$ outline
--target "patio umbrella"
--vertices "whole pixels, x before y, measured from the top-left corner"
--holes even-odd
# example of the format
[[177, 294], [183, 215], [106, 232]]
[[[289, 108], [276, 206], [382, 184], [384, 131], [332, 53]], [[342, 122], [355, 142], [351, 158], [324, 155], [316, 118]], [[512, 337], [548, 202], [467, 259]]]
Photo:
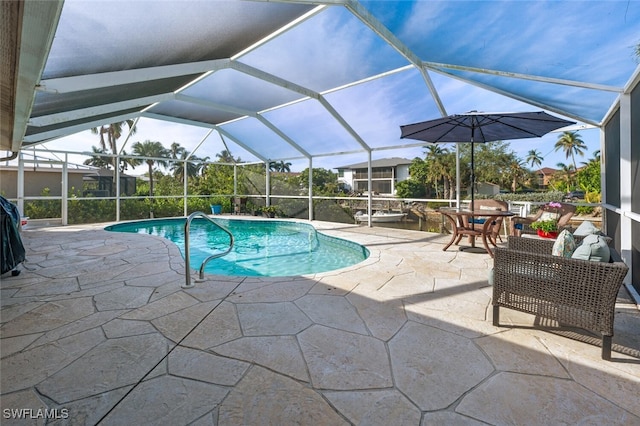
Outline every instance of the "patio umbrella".
[[458, 114], [432, 120], [400, 126], [401, 130], [401, 137], [435, 143], [471, 143], [471, 200], [473, 204], [475, 179], [474, 164], [474, 144], [502, 140], [540, 137], [556, 129], [576, 123], [559, 118], [542, 111], [536, 112], [504, 113], [484, 113], [472, 111], [465, 114]]

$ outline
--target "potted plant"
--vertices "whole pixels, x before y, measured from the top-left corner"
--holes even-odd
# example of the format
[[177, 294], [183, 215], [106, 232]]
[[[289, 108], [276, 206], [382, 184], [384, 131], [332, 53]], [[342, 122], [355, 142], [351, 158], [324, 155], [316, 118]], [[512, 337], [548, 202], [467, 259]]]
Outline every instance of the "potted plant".
[[211, 213], [215, 215], [220, 214], [221, 214], [226, 200], [224, 197], [214, 197], [210, 199], [210, 203]]
[[563, 206], [559, 203], [551, 202], [546, 205], [547, 210], [540, 218], [540, 219], [531, 223], [531, 227], [537, 231], [538, 236], [545, 238], [556, 238], [558, 235], [558, 228], [559, 210]]
[[273, 218], [280, 213], [280, 210], [275, 206], [265, 206], [260, 209], [264, 216], [271, 218]]

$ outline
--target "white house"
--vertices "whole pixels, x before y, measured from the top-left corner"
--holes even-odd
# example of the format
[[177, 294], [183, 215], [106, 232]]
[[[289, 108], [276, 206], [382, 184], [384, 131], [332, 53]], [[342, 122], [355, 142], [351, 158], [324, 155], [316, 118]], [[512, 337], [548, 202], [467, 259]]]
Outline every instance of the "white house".
[[[409, 167], [413, 160], [395, 157], [393, 158], [374, 160], [371, 162], [372, 170], [372, 192], [384, 195], [394, 195], [396, 191], [396, 184], [409, 178]], [[363, 193], [368, 191], [368, 162], [364, 162], [355, 164], [337, 167], [338, 173], [338, 182], [341, 183], [350, 190], [356, 192]]]

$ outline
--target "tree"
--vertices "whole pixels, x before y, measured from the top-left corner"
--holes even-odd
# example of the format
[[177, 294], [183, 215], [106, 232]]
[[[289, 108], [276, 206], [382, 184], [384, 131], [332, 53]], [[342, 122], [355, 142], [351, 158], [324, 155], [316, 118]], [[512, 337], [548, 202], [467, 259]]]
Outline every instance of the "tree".
[[523, 180], [527, 177], [528, 173], [524, 166], [524, 162], [516, 158], [511, 161], [509, 168], [509, 176], [511, 180], [511, 192], [515, 193], [518, 187], [518, 181]]
[[526, 158], [526, 163], [530, 164], [532, 168], [536, 167], [537, 165], [538, 169], [541, 165], [544, 159], [541, 155], [539, 151], [534, 149], [529, 151]]
[[176, 142], [173, 142], [170, 147], [168, 151], [170, 158], [175, 159], [184, 158], [186, 157], [182, 157], [183, 153], [185, 153], [186, 149]]
[[215, 155], [218, 159], [217, 161], [221, 163], [228, 163], [232, 164], [236, 163], [240, 163], [241, 161], [240, 157], [237, 158], [237, 159], [233, 157], [229, 151], [226, 149]]
[[425, 184], [430, 183], [434, 186], [437, 198], [439, 195], [439, 182], [443, 181], [443, 188], [445, 185], [445, 177], [447, 174], [447, 165], [445, 159], [445, 157], [449, 152], [447, 148], [442, 148], [438, 145], [434, 144], [426, 147], [425, 157], [426, 175], [424, 180]]
[[278, 162], [273, 161], [269, 162], [269, 170], [279, 172], [290, 172], [290, 166], [293, 164], [289, 162], [280, 161]]
[[593, 157], [586, 162], [581, 162], [582, 165], [588, 165], [594, 162], [598, 163], [599, 165], [601, 158], [601, 154], [600, 150], [596, 150], [593, 154]]
[[554, 174], [554, 181], [552, 186], [561, 191], [566, 192], [573, 188], [573, 181], [575, 170], [574, 166], [565, 164], [560, 162], [556, 164], [559, 170]]
[[134, 143], [132, 147], [134, 154], [135, 154], [141, 157], [148, 157], [142, 160], [148, 164], [149, 183], [149, 195], [153, 197], [153, 190], [154, 188], [153, 183], [154, 179], [153, 174], [154, 170], [153, 168], [156, 163], [166, 168], [169, 163], [161, 158], [168, 157], [168, 152], [160, 142], [147, 140], [146, 141]]
[[[117, 141], [122, 135], [122, 131], [125, 124], [129, 127], [131, 136], [135, 134], [137, 129], [134, 125], [135, 121], [133, 120], [125, 120], [127, 121], [114, 123], [96, 128], [92, 128], [91, 131], [94, 134], [98, 134], [100, 138], [100, 147], [105, 154], [109, 149], [113, 155], [118, 155]], [[117, 161], [116, 157], [112, 157], [112, 164], [115, 170], [116, 167], [115, 162]], [[106, 135], [107, 139], [105, 142], [105, 136]]]
[[555, 145], [555, 151], [564, 150], [567, 160], [571, 157], [574, 169], [577, 169], [577, 165], [575, 159], [575, 155], [577, 154], [584, 157], [584, 151], [587, 147], [583, 140], [579, 136], [576, 132], [565, 131], [562, 135], [560, 135]]
[[139, 158], [126, 157], [124, 157], [128, 155], [126, 151], [123, 150], [122, 155], [124, 156], [120, 158], [120, 172], [123, 172], [128, 169], [128, 167], [134, 168], [139, 165], [142, 164], [142, 160], [138, 159]]
[[[322, 195], [323, 194], [334, 194], [339, 192], [337, 178], [337, 174], [323, 168], [313, 168], [313, 174], [312, 181], [314, 194]], [[299, 176], [299, 184], [301, 188], [308, 188], [309, 178], [309, 168], [305, 168]]]
[[[175, 178], [179, 179], [184, 184], [185, 172], [185, 164], [186, 166], [186, 176], [189, 178], [193, 178], [197, 176], [202, 168], [202, 161], [197, 156], [193, 155], [189, 158], [189, 161], [184, 161], [189, 157], [190, 153], [187, 150], [183, 149], [180, 151], [180, 158], [176, 158], [183, 161], [175, 161], [171, 163], [170, 169], [173, 173]], [[169, 152], [171, 153], [171, 149]]]
[[109, 169], [112, 167], [112, 163], [110, 159], [106, 159], [104, 155], [99, 154], [108, 154], [105, 149], [93, 146], [92, 147], [92, 151], [94, 154], [90, 159], [85, 160], [83, 164], [101, 168]]
[[599, 161], [592, 161], [575, 173], [575, 179], [578, 186], [587, 193], [601, 193], [601, 167]]

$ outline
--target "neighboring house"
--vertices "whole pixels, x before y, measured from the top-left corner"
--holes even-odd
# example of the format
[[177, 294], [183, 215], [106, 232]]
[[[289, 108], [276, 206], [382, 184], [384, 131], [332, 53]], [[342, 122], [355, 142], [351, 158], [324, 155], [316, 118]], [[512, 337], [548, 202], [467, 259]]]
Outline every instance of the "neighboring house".
[[[91, 196], [98, 197], [115, 196], [115, 191], [113, 187], [113, 171], [89, 166], [71, 166], [67, 168], [68, 184], [68, 190], [81, 191], [83, 196]], [[59, 164], [52, 163], [48, 165], [40, 164], [35, 166], [30, 164], [24, 166], [24, 196], [29, 197], [41, 196], [46, 188], [50, 196], [62, 196], [62, 169]], [[18, 166], [10, 165], [2, 165], [0, 169], [0, 193], [8, 199], [17, 199]], [[134, 195], [136, 190], [136, 177], [120, 174], [121, 194], [128, 195]]]
[[[106, 197], [115, 195], [116, 190], [114, 180], [114, 170], [100, 168], [90, 173], [86, 173], [83, 177], [84, 182], [83, 191], [83, 196]], [[136, 194], [136, 177], [120, 173], [120, 194], [129, 196]]]
[[535, 172], [535, 183], [539, 188], [544, 189], [548, 188], [550, 180], [554, 174], [558, 170], [551, 168], [547, 167], [543, 167]]
[[[395, 157], [393, 158], [375, 160], [371, 162], [372, 170], [372, 191], [377, 194], [386, 195], [395, 195], [397, 183], [409, 178], [409, 167], [413, 160]], [[364, 193], [369, 191], [368, 184], [368, 162], [363, 162], [355, 164], [337, 167], [338, 173], [338, 182], [345, 186], [349, 190], [358, 193]]]

